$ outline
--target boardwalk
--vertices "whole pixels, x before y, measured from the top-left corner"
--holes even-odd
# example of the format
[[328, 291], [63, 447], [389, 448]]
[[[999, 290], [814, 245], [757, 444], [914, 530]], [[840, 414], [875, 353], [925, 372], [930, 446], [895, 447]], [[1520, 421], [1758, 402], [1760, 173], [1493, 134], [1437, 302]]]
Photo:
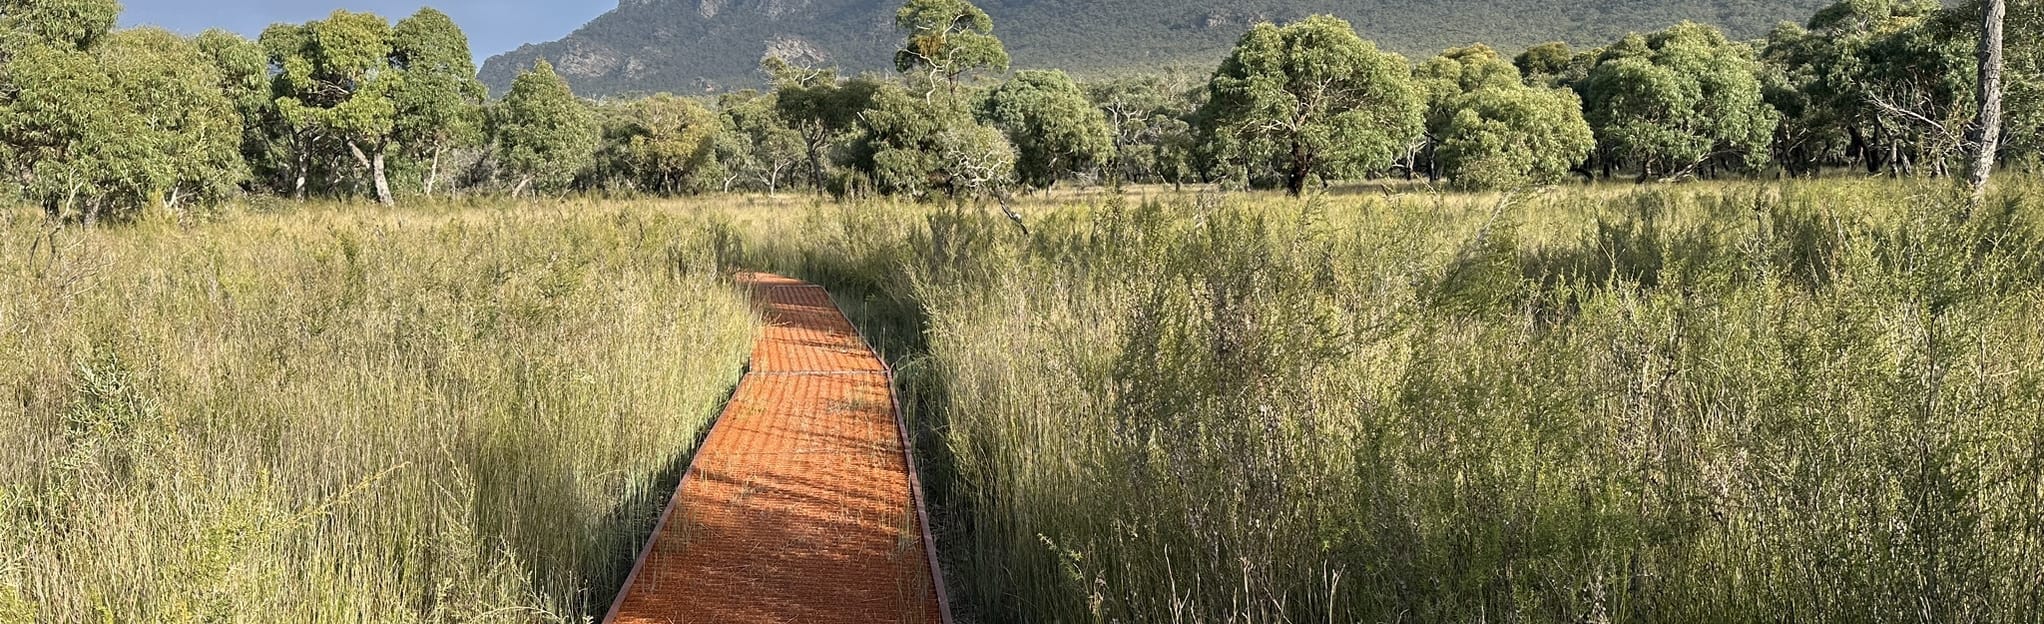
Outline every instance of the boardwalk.
[[821, 288], [773, 275], [745, 274], [738, 281], [751, 288], [770, 325], [754, 353], [751, 369], [700, 451], [607, 621], [621, 624], [884, 623], [944, 624], [948, 619], [929, 548], [926, 523], [898, 419], [889, 374]]

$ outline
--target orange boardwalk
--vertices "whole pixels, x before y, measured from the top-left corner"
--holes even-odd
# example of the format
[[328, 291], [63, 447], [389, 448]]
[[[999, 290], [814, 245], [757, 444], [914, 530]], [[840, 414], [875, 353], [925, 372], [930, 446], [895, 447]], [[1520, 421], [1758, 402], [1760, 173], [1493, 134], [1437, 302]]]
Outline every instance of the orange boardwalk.
[[753, 355], [752, 368], [698, 454], [607, 620], [620, 624], [715, 623], [948, 623], [949, 617], [937, 576], [919, 489], [898, 416], [889, 372], [821, 288], [778, 276], [743, 273], [738, 282], [751, 288], [770, 325]]

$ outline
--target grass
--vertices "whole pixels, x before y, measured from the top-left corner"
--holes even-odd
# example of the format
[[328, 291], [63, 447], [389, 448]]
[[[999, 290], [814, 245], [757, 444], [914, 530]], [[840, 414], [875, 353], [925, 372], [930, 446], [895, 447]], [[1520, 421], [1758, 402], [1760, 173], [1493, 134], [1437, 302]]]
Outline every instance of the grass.
[[28, 621], [201, 619], [555, 621], [599, 614], [687, 448], [731, 381], [752, 334], [749, 315], [718, 269], [763, 268], [821, 282], [898, 366], [957, 609], [972, 622], [2044, 622], [2044, 390], [2044, 184], [2018, 176], [1968, 220], [1945, 184], [1883, 180], [1586, 187], [1507, 195], [1438, 195], [1394, 188], [1294, 200], [1268, 195], [1051, 195], [1027, 203], [1029, 233], [983, 207], [724, 198], [673, 203], [441, 208], [393, 213], [341, 207], [225, 217], [220, 223], [56, 234], [54, 261], [39, 223], [22, 216], [0, 228], [0, 347], [25, 356], [0, 362], [0, 448], [26, 449], [0, 458], [0, 554], [0, 597], [0, 612]]
[[977, 209], [868, 206], [822, 210], [771, 231], [755, 259], [833, 285], [895, 342], [944, 518], [947, 568], [966, 608], [986, 621], [1355, 622], [1430, 621], [1639, 622], [1843, 621], [2034, 622], [2044, 619], [2044, 477], [2044, 252], [2035, 185], [2016, 180], [1991, 208], [1964, 222], [1943, 184], [1876, 181], [1577, 189], [1516, 196], [1354, 196], [1299, 202], [1264, 196], [1080, 204], [1036, 212], [1031, 235]]
[[47, 230], [31, 215], [0, 216], [0, 296], [0, 458], [0, 622], [155, 621], [575, 621], [601, 615], [675, 481], [686, 454], [731, 387], [753, 339], [754, 321], [742, 298], [721, 279], [704, 229], [685, 217], [642, 211], [537, 205], [516, 210], [382, 211], [334, 207], [249, 215], [187, 227], [161, 221], [113, 231]]

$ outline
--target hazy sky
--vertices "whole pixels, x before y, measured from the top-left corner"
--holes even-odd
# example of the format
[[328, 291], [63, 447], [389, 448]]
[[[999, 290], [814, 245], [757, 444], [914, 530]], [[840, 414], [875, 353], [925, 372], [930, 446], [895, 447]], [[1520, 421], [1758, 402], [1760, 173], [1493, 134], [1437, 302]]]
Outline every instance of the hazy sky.
[[524, 44], [555, 40], [615, 6], [614, 1], [558, 0], [122, 0], [126, 10], [121, 19], [124, 26], [153, 25], [192, 35], [211, 27], [222, 27], [254, 37], [270, 24], [281, 22], [300, 22], [321, 18], [338, 8], [379, 13], [395, 21], [416, 11], [420, 6], [432, 6], [452, 16], [467, 33], [478, 61]]

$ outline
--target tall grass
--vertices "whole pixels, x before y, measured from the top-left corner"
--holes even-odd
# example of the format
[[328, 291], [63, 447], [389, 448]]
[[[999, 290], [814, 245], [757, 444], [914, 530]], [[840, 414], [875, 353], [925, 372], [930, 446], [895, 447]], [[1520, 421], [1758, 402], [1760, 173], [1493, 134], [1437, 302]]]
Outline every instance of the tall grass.
[[47, 229], [33, 214], [0, 215], [0, 453], [0, 622], [359, 621], [479, 622], [574, 621], [602, 614], [701, 431], [734, 383], [755, 331], [743, 299], [718, 276], [711, 239], [695, 218], [630, 207], [553, 206], [503, 210], [384, 211], [311, 208], [189, 226], [160, 221], [114, 230]]
[[2037, 188], [2020, 180], [1989, 209], [1962, 221], [1949, 190], [1903, 183], [1833, 181], [1466, 196], [1356, 197], [1298, 203], [1269, 197], [1082, 205], [1037, 212], [1029, 234], [977, 209], [867, 206], [815, 210], [801, 222], [761, 223], [751, 258], [828, 282], [893, 317], [905, 379], [932, 457], [950, 575], [969, 611], [985, 621], [1076, 622], [2040, 622], [2044, 617], [2044, 338], [2044, 250]]

